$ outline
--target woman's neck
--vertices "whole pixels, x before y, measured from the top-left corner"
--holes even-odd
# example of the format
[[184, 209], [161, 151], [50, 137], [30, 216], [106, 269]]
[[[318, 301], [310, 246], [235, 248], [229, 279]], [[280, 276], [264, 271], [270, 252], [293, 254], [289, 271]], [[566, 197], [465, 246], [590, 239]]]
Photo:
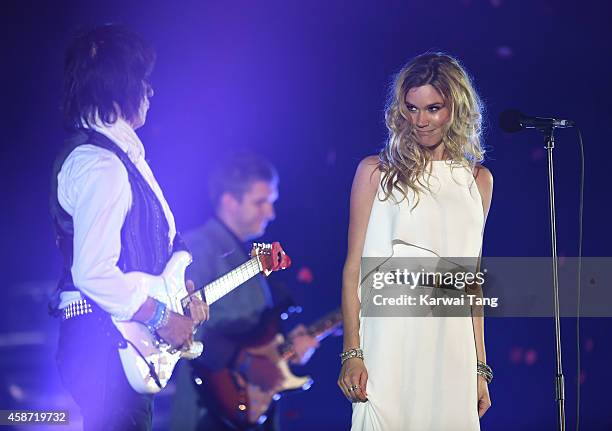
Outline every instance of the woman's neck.
[[440, 143], [434, 146], [426, 148], [424, 149], [428, 152], [430, 156], [430, 160], [435, 161], [442, 161], [447, 159], [447, 154], [446, 156], [445, 148], [442, 142], [440, 142]]

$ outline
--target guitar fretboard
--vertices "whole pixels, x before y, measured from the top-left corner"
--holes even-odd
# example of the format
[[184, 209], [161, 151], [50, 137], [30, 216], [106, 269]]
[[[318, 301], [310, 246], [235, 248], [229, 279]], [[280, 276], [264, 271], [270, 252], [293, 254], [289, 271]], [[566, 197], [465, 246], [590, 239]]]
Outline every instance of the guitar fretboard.
[[[336, 310], [326, 315], [322, 318], [318, 320], [307, 328], [307, 333], [312, 336], [318, 339], [319, 341], [325, 338], [333, 332], [342, 322], [342, 314], [340, 310]], [[290, 358], [294, 353], [293, 348], [293, 344], [291, 340], [287, 340], [278, 347], [279, 354], [286, 359]]]
[[[202, 291], [208, 304], [210, 305], [230, 292], [248, 280], [261, 272], [259, 262], [257, 257], [253, 257], [248, 261], [233, 270], [193, 293], [192, 295], [203, 301]], [[182, 299], [181, 302], [183, 309], [187, 309], [189, 302], [189, 296]]]

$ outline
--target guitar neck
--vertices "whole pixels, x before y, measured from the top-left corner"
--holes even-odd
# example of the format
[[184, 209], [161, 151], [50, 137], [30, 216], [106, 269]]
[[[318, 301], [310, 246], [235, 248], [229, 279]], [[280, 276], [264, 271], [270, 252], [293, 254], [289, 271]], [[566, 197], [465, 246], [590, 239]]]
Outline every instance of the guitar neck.
[[[259, 261], [257, 257], [253, 257], [248, 261], [200, 289], [196, 290], [192, 295], [202, 300], [206, 299], [207, 304], [211, 305], [215, 302], [235, 289], [248, 280], [259, 274], [262, 270]], [[188, 307], [190, 295], [180, 300], [184, 310]]]
[[[340, 310], [335, 310], [318, 320], [307, 328], [307, 333], [319, 341], [321, 341], [335, 331], [342, 323], [342, 314]], [[293, 347], [293, 343], [291, 340], [287, 340], [279, 346], [278, 351], [283, 358], [288, 359], [295, 354]]]

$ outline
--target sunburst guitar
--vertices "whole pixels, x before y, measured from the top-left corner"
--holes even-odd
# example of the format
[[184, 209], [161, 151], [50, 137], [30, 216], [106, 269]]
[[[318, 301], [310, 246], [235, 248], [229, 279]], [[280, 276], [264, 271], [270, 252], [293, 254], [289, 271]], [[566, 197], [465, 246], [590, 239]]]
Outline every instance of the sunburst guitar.
[[[249, 381], [239, 370], [241, 364], [235, 364], [233, 368], [226, 368], [213, 372], [201, 367], [194, 368], [194, 375], [196, 382], [205, 397], [211, 401], [219, 415], [232, 424], [236, 430], [247, 430], [266, 420], [266, 414], [273, 400], [277, 399], [284, 393], [309, 389], [314, 380], [309, 376], [295, 376], [289, 367], [289, 360], [293, 358], [295, 354], [291, 340], [286, 340], [279, 331], [279, 323], [278, 314], [269, 313], [263, 322], [256, 334], [247, 336], [242, 349], [250, 355], [257, 355], [266, 356], [277, 365], [282, 374], [281, 382], [275, 387], [269, 390], [265, 390]], [[311, 325], [307, 329], [308, 334], [320, 340], [337, 331], [342, 322], [341, 310], [336, 310], [326, 315]]]

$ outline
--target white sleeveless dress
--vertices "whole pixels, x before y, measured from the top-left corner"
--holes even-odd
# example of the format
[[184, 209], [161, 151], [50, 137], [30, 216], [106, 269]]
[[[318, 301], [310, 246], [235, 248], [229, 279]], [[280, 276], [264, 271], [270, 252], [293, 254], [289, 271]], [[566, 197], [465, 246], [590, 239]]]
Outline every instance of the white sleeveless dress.
[[[360, 338], [369, 377], [367, 385], [368, 403], [353, 403], [352, 431], [471, 431], [480, 429], [477, 407], [476, 351], [471, 317], [365, 317], [363, 311], [360, 320]], [[366, 233], [363, 257], [407, 257], [429, 255], [444, 257], [468, 257], [476, 259], [481, 251], [484, 217], [480, 193], [469, 169], [443, 161], [434, 161], [429, 179], [430, 192], [420, 192], [418, 205], [412, 210], [414, 196], [409, 193], [410, 203], [404, 200], [397, 204], [400, 199], [381, 201], [382, 188], [374, 201]]]

